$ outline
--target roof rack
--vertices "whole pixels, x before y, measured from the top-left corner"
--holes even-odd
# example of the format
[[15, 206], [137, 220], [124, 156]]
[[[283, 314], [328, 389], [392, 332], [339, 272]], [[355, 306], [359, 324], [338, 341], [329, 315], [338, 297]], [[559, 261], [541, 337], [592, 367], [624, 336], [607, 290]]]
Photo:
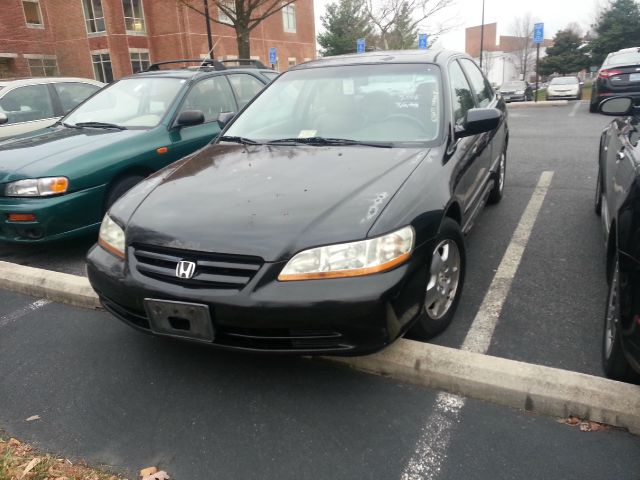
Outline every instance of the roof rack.
[[213, 68], [215, 70], [225, 70], [226, 68], [224, 64], [217, 60], [211, 59], [179, 59], [177, 60], [158, 62], [151, 64], [146, 71], [159, 71], [162, 65], [185, 63], [196, 63], [200, 65], [196, 68], [202, 69], [204, 68], [209, 69]]
[[[228, 59], [224, 60], [218, 61], [223, 64], [225, 67], [229, 68], [245, 66], [250, 66], [261, 69], [267, 69], [270, 67], [265, 66], [260, 60], [254, 59]], [[235, 64], [237, 65], [227, 65], [228, 64]]]

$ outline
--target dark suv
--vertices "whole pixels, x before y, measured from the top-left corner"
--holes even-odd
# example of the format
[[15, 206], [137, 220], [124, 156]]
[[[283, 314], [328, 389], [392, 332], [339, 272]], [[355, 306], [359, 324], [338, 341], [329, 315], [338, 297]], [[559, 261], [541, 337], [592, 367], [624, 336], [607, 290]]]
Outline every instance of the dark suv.
[[596, 80], [593, 84], [593, 88], [590, 106], [590, 112], [594, 113], [598, 112], [598, 106], [605, 99], [614, 96], [628, 96], [634, 98], [636, 103], [640, 102], [640, 47], [634, 47], [620, 50], [609, 54], [600, 69]]

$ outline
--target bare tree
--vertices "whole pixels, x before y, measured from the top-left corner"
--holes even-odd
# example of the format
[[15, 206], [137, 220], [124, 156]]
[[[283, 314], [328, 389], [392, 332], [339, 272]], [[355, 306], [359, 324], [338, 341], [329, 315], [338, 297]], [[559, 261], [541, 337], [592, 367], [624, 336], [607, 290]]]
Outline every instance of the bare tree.
[[534, 23], [531, 13], [529, 12], [514, 19], [511, 26], [511, 34], [515, 37], [513, 41], [515, 49], [510, 53], [513, 53], [512, 60], [521, 80], [526, 80], [527, 73], [534, 69], [536, 50], [532, 37], [533, 33]]
[[[367, 0], [367, 10], [371, 20], [376, 29], [379, 36], [381, 48], [385, 50], [389, 49], [390, 35], [394, 28], [401, 20], [405, 21], [408, 30], [415, 30], [426, 20], [441, 12], [454, 4], [454, 0]], [[436, 40], [438, 36], [457, 26], [448, 21], [431, 26], [429, 33], [431, 43]], [[407, 22], [406, 14], [407, 10], [413, 13]]]
[[[212, 22], [223, 25], [231, 26], [235, 30], [239, 58], [250, 58], [250, 33], [255, 28], [263, 21], [272, 15], [280, 11], [289, 5], [293, 4], [297, 0], [209, 0], [210, 11], [216, 6], [227, 18], [222, 20], [215, 18], [209, 14], [208, 19]], [[176, 0], [178, 4], [186, 7], [206, 17], [203, 0]]]

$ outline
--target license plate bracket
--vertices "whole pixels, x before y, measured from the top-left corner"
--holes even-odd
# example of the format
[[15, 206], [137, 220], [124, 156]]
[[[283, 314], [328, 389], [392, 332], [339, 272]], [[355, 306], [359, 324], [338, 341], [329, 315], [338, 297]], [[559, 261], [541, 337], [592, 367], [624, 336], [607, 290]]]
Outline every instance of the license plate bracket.
[[144, 305], [148, 317], [151, 330], [156, 334], [209, 342], [214, 341], [215, 333], [210, 311], [208, 305], [202, 304], [145, 298]]

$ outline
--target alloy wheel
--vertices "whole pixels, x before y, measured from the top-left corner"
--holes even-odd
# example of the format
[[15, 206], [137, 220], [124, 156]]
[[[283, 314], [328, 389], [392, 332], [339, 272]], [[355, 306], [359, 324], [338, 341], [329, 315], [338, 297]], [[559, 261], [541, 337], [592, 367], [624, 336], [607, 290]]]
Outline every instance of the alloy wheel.
[[431, 265], [429, 271], [430, 275], [426, 290], [425, 309], [428, 317], [434, 320], [438, 320], [442, 318], [446, 315], [454, 301], [458, 290], [460, 275], [461, 262], [459, 249], [455, 241], [447, 239], [440, 242], [433, 251]]
[[617, 289], [618, 287], [619, 269], [616, 261], [610, 287], [606, 313], [604, 339], [604, 350], [605, 358], [610, 358], [612, 353], [613, 347], [615, 340], [617, 327], [618, 307]]
[[499, 184], [499, 191], [502, 192], [504, 187], [505, 182], [506, 170], [506, 156], [504, 152], [503, 152], [500, 159], [499, 174], [498, 182]]

